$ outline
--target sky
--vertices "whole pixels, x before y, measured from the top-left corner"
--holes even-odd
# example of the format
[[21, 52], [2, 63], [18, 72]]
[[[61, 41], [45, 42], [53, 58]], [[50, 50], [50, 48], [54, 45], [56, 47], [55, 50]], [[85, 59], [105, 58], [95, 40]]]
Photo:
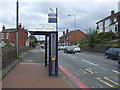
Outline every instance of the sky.
[[[75, 26], [74, 25], [75, 21], [75, 17], [73, 16], [68, 16], [67, 14], [75, 15], [76, 17], [76, 29], [78, 29], [82, 31], [83, 32], [87, 33], [87, 32], [89, 29], [90, 28], [94, 30], [96, 27], [96, 22], [110, 15], [112, 9], [113, 10], [116, 12], [118, 11], [118, 1], [120, 0], [19, 0], [19, 23], [23, 23], [22, 24], [26, 29], [30, 30], [34, 28], [38, 28], [42, 25], [48, 25], [54, 27], [55, 27], [55, 24], [48, 23], [48, 8], [58, 8], [58, 21], [59, 33], [59, 37], [63, 34], [61, 33], [67, 29], [70, 30], [75, 30]], [[3, 24], [4, 24], [6, 28], [15, 28], [16, 26], [16, 0], [1, 0], [0, 3], [0, 32], [2, 29]]]

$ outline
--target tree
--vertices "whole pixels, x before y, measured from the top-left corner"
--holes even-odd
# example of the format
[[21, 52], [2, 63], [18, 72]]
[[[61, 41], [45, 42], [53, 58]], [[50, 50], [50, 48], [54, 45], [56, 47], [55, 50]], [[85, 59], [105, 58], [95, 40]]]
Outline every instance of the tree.
[[36, 48], [34, 47], [37, 45], [38, 41], [36, 37], [32, 35], [29, 36], [30, 42], [30, 47]]
[[88, 45], [92, 48], [94, 48], [96, 43], [96, 38], [95, 40], [96, 34], [97, 34], [95, 30], [93, 30], [89, 29], [88, 38]]

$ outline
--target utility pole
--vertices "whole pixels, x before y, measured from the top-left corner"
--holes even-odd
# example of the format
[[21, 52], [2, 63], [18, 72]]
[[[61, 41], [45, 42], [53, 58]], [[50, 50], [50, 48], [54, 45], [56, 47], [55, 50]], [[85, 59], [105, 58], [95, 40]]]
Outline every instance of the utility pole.
[[18, 30], [19, 32], [18, 21], [19, 23], [18, 18], [18, 11], [19, 13], [18, 8], [19, 6], [17, 5], [19, 4], [18, 1], [19, 0], [17, 0], [16, 5], [16, 48], [17, 54], [17, 58], [19, 58], [19, 42], [18, 37], [19, 39]]

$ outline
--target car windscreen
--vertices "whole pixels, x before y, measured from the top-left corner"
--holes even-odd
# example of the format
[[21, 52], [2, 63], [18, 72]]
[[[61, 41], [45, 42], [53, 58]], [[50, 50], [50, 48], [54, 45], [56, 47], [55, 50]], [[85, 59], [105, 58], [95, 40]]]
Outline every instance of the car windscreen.
[[73, 48], [79, 48], [79, 46], [73, 46]]
[[116, 51], [120, 53], [120, 49], [116, 49], [118, 50]]
[[71, 49], [71, 47], [69, 46], [66, 48]]

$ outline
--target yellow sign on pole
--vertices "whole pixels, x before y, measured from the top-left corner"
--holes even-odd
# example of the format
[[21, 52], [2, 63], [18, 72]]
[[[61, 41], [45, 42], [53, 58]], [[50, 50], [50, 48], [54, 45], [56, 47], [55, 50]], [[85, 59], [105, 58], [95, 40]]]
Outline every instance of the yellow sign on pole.
[[77, 46], [81, 45], [79, 44], [78, 42]]

